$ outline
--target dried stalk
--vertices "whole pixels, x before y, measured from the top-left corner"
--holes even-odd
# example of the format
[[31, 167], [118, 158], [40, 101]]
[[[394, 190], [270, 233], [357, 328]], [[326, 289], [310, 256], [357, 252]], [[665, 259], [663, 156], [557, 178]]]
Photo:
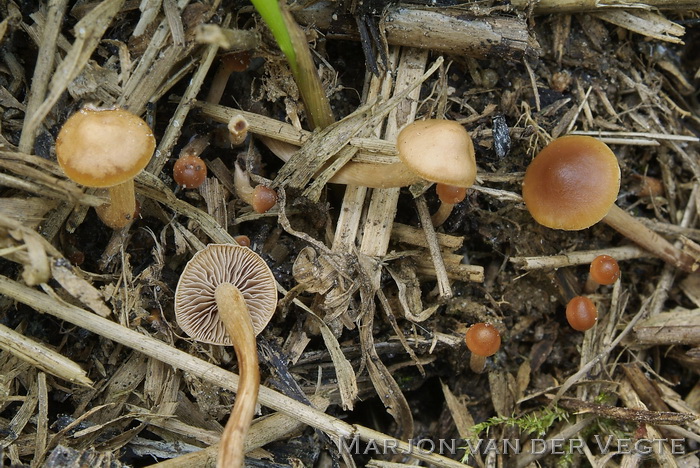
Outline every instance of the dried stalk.
[[[304, 429], [304, 424], [293, 417], [280, 413], [276, 413], [271, 415], [255, 420], [252, 425], [245, 440], [245, 453], [273, 442], [286, 438]], [[214, 463], [218, 449], [218, 442], [207, 448], [151, 465], [151, 468], [190, 468], [194, 466], [207, 466]], [[325, 398], [316, 395], [309, 398], [314, 407], [323, 412], [328, 406], [330, 402]]]
[[0, 324], [0, 349], [16, 356], [24, 361], [41, 370], [55, 376], [70, 382], [74, 382], [84, 386], [90, 386], [94, 383], [87, 376], [86, 372], [76, 363], [38, 342], [29, 339], [12, 329]]
[[554, 269], [584, 264], [590, 264], [596, 256], [605, 254], [611, 256], [619, 261], [641, 258], [652, 258], [649, 252], [637, 246], [624, 246], [584, 251], [577, 251], [558, 255], [546, 256], [524, 257], [510, 257], [508, 260], [518, 268], [525, 270], [550, 269]]
[[[48, 2], [46, 18], [43, 24], [42, 39], [38, 53], [31, 85], [27, 100], [26, 115], [33, 117], [44, 99], [53, 70], [57, 44], [68, 0], [53, 0]], [[19, 151], [26, 153], [32, 153], [37, 130], [43, 119], [39, 118], [25, 118], [19, 144]]]
[[[550, 13], [565, 13], [569, 14], [590, 11], [601, 11], [613, 9], [650, 10], [672, 10], [677, 9], [681, 10], [697, 8], [697, 1], [693, 0], [647, 0], [631, 2], [628, 0], [606, 0], [604, 3], [599, 0], [539, 0], [534, 5], [534, 11], [539, 14]], [[529, 8], [533, 4], [528, 0], [512, 0], [511, 4], [517, 8]]]
[[435, 230], [431, 221], [431, 217], [424, 197], [422, 196], [416, 198], [416, 204], [421, 223], [424, 231], [432, 261], [434, 266], [440, 297], [443, 301], [451, 298], [453, 294], [451, 289], [448, 275], [445, 267], [445, 263], [437, 240]]

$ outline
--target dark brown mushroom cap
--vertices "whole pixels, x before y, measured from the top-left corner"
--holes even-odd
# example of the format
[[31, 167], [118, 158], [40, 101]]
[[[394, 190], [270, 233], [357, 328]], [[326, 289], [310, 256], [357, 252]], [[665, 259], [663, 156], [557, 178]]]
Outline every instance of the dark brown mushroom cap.
[[261, 257], [249, 248], [230, 244], [210, 244], [204, 249], [196, 253], [184, 268], [178, 283], [175, 296], [175, 314], [178, 325], [190, 336], [201, 342], [213, 344], [231, 345], [231, 341], [223, 323], [220, 319], [215, 297], [215, 290], [221, 283], [231, 283], [240, 290], [248, 307], [256, 335], [262, 331], [273, 315], [277, 305], [277, 292], [275, 279], [270, 269]]
[[523, 185], [523, 198], [528, 210], [537, 222], [549, 228], [567, 230], [578, 230], [588, 228], [602, 219], [608, 212], [615, 201], [620, 187], [620, 169], [615, 155], [606, 144], [592, 137], [575, 135], [558, 138], [545, 147], [531, 162], [525, 174]]

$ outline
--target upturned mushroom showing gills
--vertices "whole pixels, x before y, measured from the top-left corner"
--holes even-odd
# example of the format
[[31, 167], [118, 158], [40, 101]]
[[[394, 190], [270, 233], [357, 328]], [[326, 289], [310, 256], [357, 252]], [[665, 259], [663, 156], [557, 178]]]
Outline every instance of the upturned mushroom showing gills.
[[538, 223], [553, 229], [578, 230], [588, 228], [601, 220], [640, 246], [669, 263], [686, 271], [695, 271], [698, 266], [697, 259], [674, 246], [616, 205], [615, 201], [620, 187], [620, 169], [615, 155], [609, 147], [595, 138], [586, 136], [564, 136], [553, 141], [533, 159], [526, 171], [522, 187], [523, 198], [529, 212]]
[[118, 109], [100, 109], [85, 107], [71, 116], [64, 124], [56, 138], [56, 154], [59, 165], [70, 179], [84, 186], [98, 188], [108, 188], [110, 203], [96, 209], [103, 223], [114, 229], [123, 227], [133, 220], [136, 209], [134, 186], [134, 179], [146, 166], [152, 157], [156, 144], [152, 131], [142, 119], [126, 110]]
[[253, 417], [259, 389], [259, 370], [255, 337], [267, 325], [275, 310], [277, 302], [276, 283], [271, 271], [262, 258], [249, 248], [231, 244], [212, 244], [195, 254], [185, 267], [178, 283], [175, 296], [175, 314], [178, 325], [192, 338], [205, 343], [234, 346], [238, 362], [240, 379], [235, 404], [221, 438], [217, 463], [218, 468], [237, 468], [243, 465], [245, 437]]

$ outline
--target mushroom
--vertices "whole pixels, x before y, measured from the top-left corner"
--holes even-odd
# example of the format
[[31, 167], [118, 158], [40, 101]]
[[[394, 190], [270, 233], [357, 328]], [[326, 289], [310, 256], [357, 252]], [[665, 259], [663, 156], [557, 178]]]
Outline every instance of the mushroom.
[[434, 119], [415, 121], [402, 129], [397, 138], [396, 146], [401, 160], [409, 171], [426, 180], [457, 187], [467, 188], [474, 184], [477, 173], [473, 143], [469, 135], [462, 125], [454, 121]]
[[183, 155], [176, 161], [173, 167], [173, 178], [177, 184], [186, 189], [198, 188], [206, 180], [207, 172], [206, 164], [204, 162], [198, 155]]
[[186, 189], [199, 188], [206, 179], [207, 173], [207, 168], [205, 163], [200, 156], [209, 145], [210, 139], [210, 135], [205, 135], [192, 138], [183, 148], [173, 167], [173, 178], [177, 184]]
[[220, 102], [231, 74], [235, 72], [242, 72], [246, 70], [250, 64], [252, 55], [250, 51], [237, 51], [223, 54], [220, 60], [220, 64], [213, 79], [206, 98], [206, 102], [217, 104]]
[[245, 437], [253, 417], [259, 389], [259, 375], [257, 351], [255, 336], [262, 331], [273, 315], [277, 302], [276, 282], [272, 273], [262, 258], [249, 248], [231, 244], [210, 244], [204, 249], [196, 253], [183, 270], [176, 289], [175, 298], [175, 314], [178, 325], [191, 337], [201, 342], [222, 345], [233, 344], [238, 361], [240, 377], [236, 401], [221, 438], [217, 466], [221, 468], [241, 467], [244, 459], [244, 445]]
[[[453, 121], [433, 119], [412, 122], [401, 130], [397, 138], [396, 147], [400, 161], [389, 164], [378, 164], [349, 161], [330, 179], [328, 183], [355, 185], [373, 188], [403, 187], [418, 182], [423, 178], [429, 181], [467, 188], [473, 184], [476, 176], [476, 164], [473, 144], [469, 135], [461, 124]], [[257, 136], [275, 155], [286, 162], [298, 150], [297, 146], [263, 136]]]
[[655, 255], [685, 271], [695, 271], [699, 262], [689, 254], [675, 247], [615, 204], [620, 185], [620, 169], [615, 155], [608, 146], [593, 137], [576, 135], [558, 138], [545, 147], [532, 161], [526, 171], [523, 183], [523, 198], [528, 210], [538, 223], [553, 229], [574, 230], [585, 229], [602, 220], [623, 235]]
[[439, 183], [436, 186], [436, 192], [440, 201], [440, 205], [437, 211], [431, 216], [431, 220], [434, 227], [437, 227], [443, 224], [449, 217], [455, 205], [463, 201], [466, 196], [466, 188], [462, 187], [457, 187], [450, 185]]
[[600, 285], [611, 285], [615, 283], [620, 276], [620, 270], [618, 262], [612, 257], [608, 255], [598, 255], [591, 263], [589, 273], [584, 288], [584, 293], [592, 293]]
[[586, 331], [593, 327], [597, 322], [598, 314], [595, 304], [588, 298], [584, 296], [576, 296], [569, 301], [566, 308], [566, 317], [568, 322], [572, 328], [578, 331]]
[[234, 239], [238, 245], [245, 247], [250, 247], [251, 245], [251, 241], [249, 237], [245, 235], [238, 235], [234, 237]]
[[501, 343], [500, 333], [493, 325], [485, 323], [476, 323], [467, 330], [465, 337], [465, 341], [468, 348], [471, 352], [470, 363], [470, 367], [474, 373], [482, 373], [485, 367], [485, 362], [486, 358], [494, 354], [499, 350]]
[[252, 207], [255, 212], [260, 214], [269, 211], [277, 202], [277, 192], [273, 189], [259, 183], [254, 189], [250, 184], [248, 173], [241, 169], [238, 164], [234, 163], [234, 186], [237, 194], [240, 199]]
[[110, 204], [98, 207], [97, 212], [104, 223], [114, 229], [123, 227], [133, 220], [136, 210], [134, 179], [148, 164], [155, 149], [155, 139], [151, 130], [141, 118], [125, 110], [119, 109], [101, 109], [86, 107], [71, 116], [63, 125], [56, 139], [56, 153], [58, 162], [63, 171], [71, 180], [88, 187], [109, 189]]

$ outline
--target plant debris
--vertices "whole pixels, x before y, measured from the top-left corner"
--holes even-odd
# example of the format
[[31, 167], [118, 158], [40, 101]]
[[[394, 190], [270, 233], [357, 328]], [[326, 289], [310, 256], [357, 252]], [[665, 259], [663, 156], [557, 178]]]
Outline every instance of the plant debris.
[[[700, 430], [700, 273], [678, 270], [603, 224], [579, 231], [552, 230], [535, 223], [520, 197], [523, 175], [533, 157], [555, 138], [568, 134], [592, 136], [611, 146], [622, 171], [617, 206], [649, 228], [652, 241], [663, 238], [693, 258], [698, 254], [700, 190], [700, 5], [690, 0], [601, 1], [469, 1], [464, 3], [312, 2], [282, 8], [287, 20], [299, 23], [295, 47], [310, 45], [304, 68], [293, 73], [269, 29], [251, 5], [210, 0], [113, 0], [22, 2], [10, 0], [0, 8], [0, 466], [208, 466], [216, 462], [218, 443], [238, 390], [237, 360], [231, 347], [198, 343], [186, 337], [174, 318], [174, 293], [186, 262], [209, 243], [232, 244], [245, 235], [273, 272], [280, 298], [276, 313], [258, 339], [261, 380], [257, 412], [244, 444], [250, 466], [509, 466], [639, 466], [648, 457], [661, 466], [696, 465]], [[123, 108], [144, 118], [158, 145], [146, 169], [135, 180], [140, 216], [117, 230], [103, 225], [93, 209], [108, 203], [105, 191], [82, 187], [67, 179], [56, 162], [55, 139], [65, 120], [85, 105]], [[434, 186], [413, 176], [403, 188], [383, 183], [401, 167], [395, 137], [406, 124], [426, 118], [449, 119], [463, 125], [473, 140], [478, 171], [476, 182], [436, 228], [430, 220], [440, 205]], [[618, 281], [587, 294], [600, 313], [594, 328], [582, 333], [568, 327], [564, 310], [570, 298], [582, 294], [591, 260], [602, 253], [616, 258], [622, 271]], [[502, 347], [474, 374], [463, 334], [480, 321], [496, 328]], [[197, 188], [179, 187], [172, 175], [176, 159], [194, 148], [207, 166], [207, 180]], [[254, 212], [248, 196], [257, 185], [276, 190], [277, 204], [265, 213]], [[246, 123], [248, 132], [232, 143], [228, 127], [233, 118]], [[246, 55], [233, 69], [222, 57], [233, 52]], [[299, 90], [305, 72], [316, 75], [313, 86]], [[320, 121], [314, 109], [328, 110]]]

